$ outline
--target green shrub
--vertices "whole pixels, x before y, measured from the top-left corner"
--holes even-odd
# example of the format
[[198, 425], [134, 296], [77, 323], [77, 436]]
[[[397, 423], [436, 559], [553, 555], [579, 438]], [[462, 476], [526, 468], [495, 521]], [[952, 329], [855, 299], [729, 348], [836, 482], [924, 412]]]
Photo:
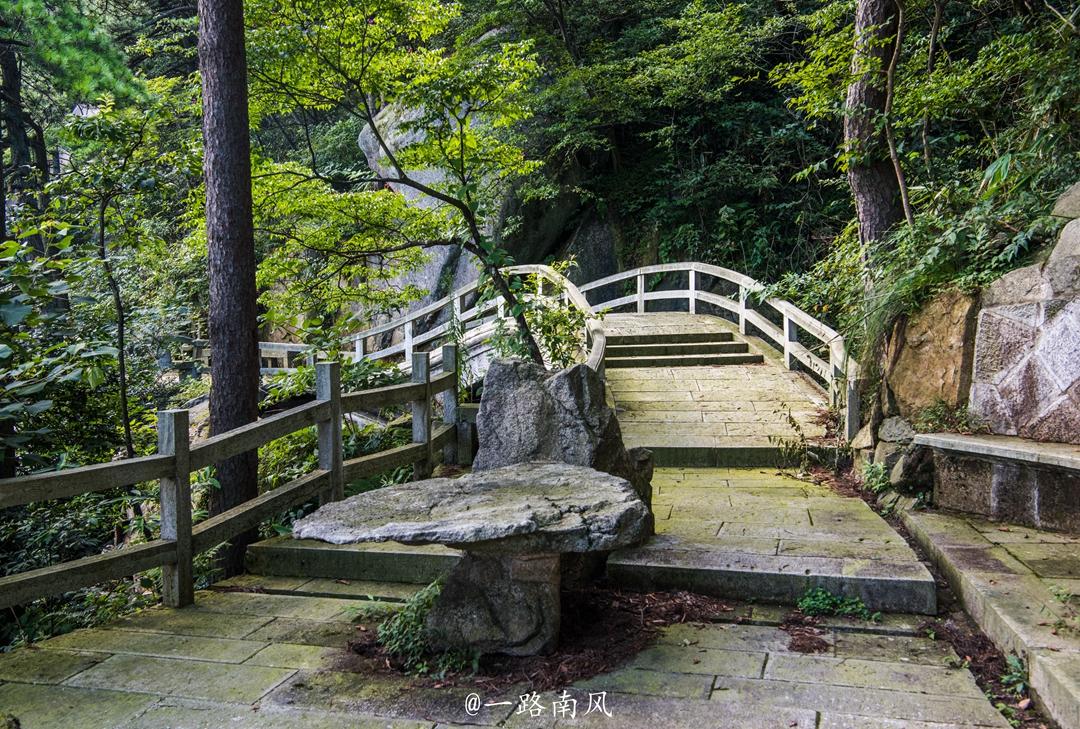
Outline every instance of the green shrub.
[[479, 654], [463, 650], [438, 651], [431, 646], [425, 620], [441, 591], [441, 584], [437, 580], [411, 597], [400, 610], [381, 624], [378, 629], [378, 641], [390, 655], [398, 660], [407, 672], [422, 675], [432, 673], [438, 676], [471, 669], [475, 672], [478, 666]]
[[857, 618], [878, 623], [881, 619], [881, 612], [871, 612], [860, 598], [836, 595], [823, 588], [818, 587], [810, 590], [798, 601], [797, 607], [803, 614], [811, 616], [836, 616]]
[[863, 487], [872, 493], [879, 494], [889, 489], [890, 485], [889, 474], [888, 474], [884, 463], [866, 463], [863, 467], [862, 477], [863, 481]]

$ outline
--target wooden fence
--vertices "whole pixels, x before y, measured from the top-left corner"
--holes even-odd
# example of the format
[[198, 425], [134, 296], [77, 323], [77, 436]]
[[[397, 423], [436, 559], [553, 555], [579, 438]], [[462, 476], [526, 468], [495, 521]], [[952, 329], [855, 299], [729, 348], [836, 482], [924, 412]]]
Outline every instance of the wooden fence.
[[[276, 514], [317, 498], [323, 503], [342, 499], [345, 483], [412, 463], [417, 478], [428, 477], [440, 451], [444, 462], [458, 462], [458, 353], [455, 345], [445, 345], [441, 352], [441, 372], [431, 375], [429, 352], [412, 352], [411, 382], [364, 391], [341, 393], [339, 363], [316, 364], [316, 400], [194, 444], [189, 441], [189, 411], [171, 410], [158, 413], [158, 451], [155, 455], [73, 469], [0, 480], [0, 509], [159, 480], [161, 537], [150, 542], [111, 550], [106, 553], [0, 578], [0, 609], [160, 567], [163, 573], [163, 603], [175, 608], [193, 603], [193, 557], [248, 530]], [[318, 467], [314, 471], [197, 524], [192, 524], [190, 474], [313, 425], [318, 433]], [[412, 406], [412, 443], [385, 451], [347, 460], [343, 456], [342, 421], [345, 414], [404, 404]], [[432, 398], [439, 395], [443, 408], [442, 422], [433, 423]]]

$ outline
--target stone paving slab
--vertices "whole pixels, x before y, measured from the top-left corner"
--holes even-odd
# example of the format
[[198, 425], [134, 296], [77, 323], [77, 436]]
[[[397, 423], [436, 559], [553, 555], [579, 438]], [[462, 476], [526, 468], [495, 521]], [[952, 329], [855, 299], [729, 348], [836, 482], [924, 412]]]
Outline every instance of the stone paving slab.
[[773, 656], [765, 668], [763, 679], [902, 691], [948, 696], [982, 698], [983, 694], [967, 672], [934, 665], [892, 663], [858, 658], [795, 654]]
[[793, 604], [809, 589], [820, 586], [834, 592], [861, 597], [871, 609], [933, 613], [936, 605], [936, 587], [929, 572], [899, 535], [861, 499], [840, 496], [820, 486], [763, 469], [658, 468], [653, 479], [657, 533], [646, 545], [613, 553], [608, 562], [608, 575], [617, 583], [640, 589], [691, 589], [723, 597], [753, 596], [758, 599]]
[[226, 663], [241, 663], [266, 647], [266, 643], [256, 641], [153, 633], [113, 629], [90, 629], [76, 631], [42, 642], [41, 646], [48, 649], [66, 649], [115, 654], [119, 653], [167, 658], [179, 658]]
[[971, 616], [1002, 651], [1022, 656], [1028, 665], [1030, 684], [1036, 700], [1065, 729], [1080, 729], [1080, 620], [1053, 593], [1055, 578], [1040, 578], [1039, 573], [1068, 575], [1061, 580], [1070, 579], [1078, 548], [1069, 535], [1045, 533], [1008, 524], [997, 524], [953, 513], [904, 511], [900, 514], [911, 532], [943, 572]]
[[156, 607], [140, 611], [113, 623], [113, 627], [131, 631], [143, 631], [181, 635], [229, 638], [244, 638], [274, 619], [270, 615], [234, 614], [223, 613], [219, 611], [203, 609], [201, 600], [199, 604], [180, 609], [170, 609], [162, 607]]
[[922, 694], [908, 690], [897, 691], [881, 689], [769, 680], [718, 677], [711, 696], [712, 701], [727, 704], [765, 701], [779, 707], [811, 709], [824, 713], [847, 713], [860, 716], [949, 723], [993, 727], [1009, 727], [1008, 723], [989, 703], [984, 697], [974, 698]]
[[118, 729], [366, 729], [431, 729], [434, 723], [429, 721], [395, 720], [372, 716], [354, 716], [307, 711], [275, 712], [262, 709], [254, 710], [250, 705], [233, 705], [211, 704], [175, 699], [165, 699]]
[[105, 656], [95, 653], [79, 652], [63, 650], [47, 650], [38, 646], [18, 648], [10, 652], [0, 654], [0, 681], [13, 681], [46, 684], [56, 684], [104, 660]]
[[297, 644], [330, 647], [343, 645], [356, 634], [356, 627], [353, 623], [342, 621], [320, 621], [303, 618], [275, 618], [249, 635], [249, 639], [276, 643]]
[[341, 654], [340, 644], [332, 647], [326, 647], [301, 644], [276, 643], [268, 645], [245, 661], [245, 665], [251, 665], [278, 668], [313, 669], [327, 667]]
[[11, 683], [0, 686], [0, 709], [10, 713], [20, 720], [23, 729], [114, 729], [153, 704], [158, 699], [152, 696], [109, 690], [95, 690], [65, 686], [48, 686], [29, 684]]
[[193, 660], [181, 660], [117, 654], [67, 680], [66, 685], [88, 688], [121, 690], [127, 692], [156, 694], [214, 701], [254, 703], [293, 674], [294, 670], [257, 666], [225, 664]]

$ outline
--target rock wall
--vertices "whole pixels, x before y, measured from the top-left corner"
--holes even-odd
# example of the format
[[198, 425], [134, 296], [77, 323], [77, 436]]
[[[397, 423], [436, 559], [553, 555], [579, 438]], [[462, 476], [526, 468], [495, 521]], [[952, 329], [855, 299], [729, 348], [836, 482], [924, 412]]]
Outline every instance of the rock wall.
[[1080, 219], [1074, 219], [1066, 226], [1054, 250], [1045, 262], [1013, 271], [992, 284], [984, 293], [983, 307], [979, 314], [975, 344], [974, 373], [970, 396], [970, 409], [975, 418], [985, 423], [993, 433], [1019, 436], [1035, 440], [1080, 444]]
[[[920, 312], [897, 322], [885, 346], [882, 362], [882, 385], [870, 420], [852, 443], [858, 461], [884, 464], [893, 484], [926, 484], [934, 471], [928, 453], [911, 447], [911, 423], [923, 410], [942, 402], [952, 410], [967, 407], [971, 421], [982, 424], [993, 434], [1018, 436], [1040, 441], [1080, 444], [1080, 186], [1078, 182], [1059, 198], [1052, 213], [1070, 219], [1049, 255], [1042, 262], [1012, 271], [985, 288], [978, 296], [946, 291], [926, 304]], [[995, 494], [1007, 488], [1006, 480], [998, 479]], [[1026, 479], [1014, 479], [1020, 492]], [[945, 481], [960, 483], [953, 472]], [[957, 490], [958, 505], [964, 496]], [[969, 477], [979, 480], [974, 470]]]
[[886, 345], [885, 353], [884, 378], [888, 388], [886, 414], [892, 415], [891, 409], [895, 406], [896, 414], [909, 420], [925, 409], [941, 401], [954, 409], [967, 403], [971, 381], [972, 365], [975, 347], [975, 325], [978, 312], [978, 298], [958, 291], [948, 291], [931, 300], [920, 312], [897, 322]]

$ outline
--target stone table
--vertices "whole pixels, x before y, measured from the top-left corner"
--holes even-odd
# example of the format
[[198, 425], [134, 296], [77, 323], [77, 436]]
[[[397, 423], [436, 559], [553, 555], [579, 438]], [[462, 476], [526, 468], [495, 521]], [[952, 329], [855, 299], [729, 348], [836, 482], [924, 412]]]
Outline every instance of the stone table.
[[445, 579], [439, 598], [426, 619], [431, 641], [442, 647], [467, 647], [485, 653], [528, 655], [549, 652], [557, 647], [560, 615], [560, 554], [608, 551], [640, 542], [649, 533], [650, 513], [628, 481], [589, 468], [559, 463], [538, 462], [518, 464], [451, 479], [437, 478], [386, 487], [323, 506], [294, 524], [293, 537], [316, 539], [337, 544], [388, 541], [412, 545], [439, 544], [463, 550], [463, 558]]

